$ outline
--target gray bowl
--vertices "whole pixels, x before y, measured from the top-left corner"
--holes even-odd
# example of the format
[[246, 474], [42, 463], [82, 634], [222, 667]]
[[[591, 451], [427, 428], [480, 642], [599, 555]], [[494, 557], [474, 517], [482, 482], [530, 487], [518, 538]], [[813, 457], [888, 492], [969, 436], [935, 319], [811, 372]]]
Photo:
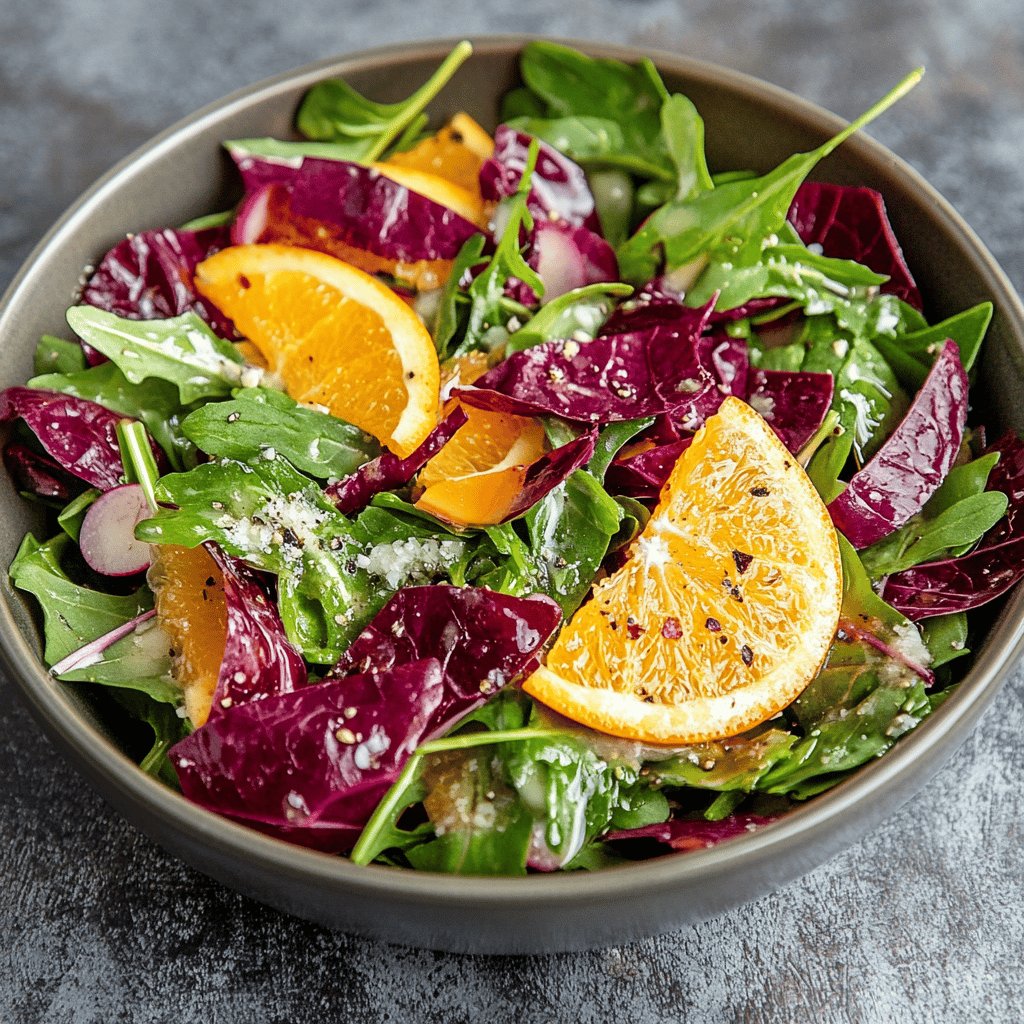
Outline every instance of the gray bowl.
[[[1024, 649], [1024, 590], [1012, 595], [994, 618], [963, 683], [953, 697], [886, 756], [772, 826], [715, 848], [593, 873], [506, 879], [463, 878], [364, 866], [281, 843], [201, 810], [139, 771], [79, 689], [54, 682], [43, 667], [35, 609], [2, 575], [0, 644], [6, 669], [47, 734], [113, 806], [161, 845], [205, 873], [276, 908], [337, 928], [414, 945], [473, 952], [536, 952], [585, 948], [628, 941], [712, 916], [791, 881], [851, 844], [923, 786], [967, 735]], [[228, 137], [291, 136], [294, 111], [305, 90], [321, 78], [341, 75], [374, 98], [399, 99], [424, 79], [451, 47], [447, 41], [389, 48], [308, 66], [234, 94], [169, 129], [118, 165], [73, 205], [36, 248], [0, 303], [0, 387], [21, 383], [31, 374], [33, 348], [40, 334], [59, 332], [82, 270], [128, 231], [174, 224], [228, 205], [237, 198], [237, 183], [219, 144]], [[864, 135], [858, 135], [818, 168], [815, 177], [880, 188], [933, 320], [989, 298], [997, 310], [983, 354], [975, 400], [994, 427], [1024, 428], [1024, 308], [991, 255], [951, 207], [905, 163]], [[774, 86], [703, 62], [653, 54], [670, 88], [689, 94], [706, 120], [711, 166], [766, 170], [795, 151], [813, 148], [843, 125], [840, 119]], [[485, 124], [494, 124], [498, 97], [515, 82], [520, 37], [478, 40], [475, 54], [431, 109], [438, 119], [463, 108]], [[42, 518], [4, 479], [0, 484], [0, 563], [8, 565], [24, 531], [42, 526]], [[639, 51], [583, 44], [589, 53], [636, 61]]]

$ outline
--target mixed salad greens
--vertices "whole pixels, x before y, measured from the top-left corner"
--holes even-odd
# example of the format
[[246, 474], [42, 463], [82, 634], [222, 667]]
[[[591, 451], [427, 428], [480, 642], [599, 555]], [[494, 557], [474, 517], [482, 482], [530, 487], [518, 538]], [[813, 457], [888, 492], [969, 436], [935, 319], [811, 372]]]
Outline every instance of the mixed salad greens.
[[[142, 231], [118, 243], [101, 259], [67, 318], [72, 334], [40, 340], [31, 381], [0, 393], [0, 421], [14, 423], [2, 454], [17, 488], [52, 512], [48, 540], [26, 535], [9, 572], [43, 611], [44, 658], [58, 679], [90, 687], [146, 770], [206, 807], [272, 835], [356, 860], [455, 873], [504, 874], [597, 867], [710, 844], [760, 826], [883, 754], [950, 695], [972, 640], [968, 612], [1004, 594], [1024, 573], [1024, 444], [968, 421], [968, 381], [993, 311], [987, 302], [933, 325], [875, 190], [813, 181], [816, 163], [915, 84], [917, 72], [831, 141], [765, 172], [707, 167], [702, 116], [686, 96], [670, 93], [650, 60], [631, 66], [539, 41], [522, 50], [522, 85], [507, 94], [478, 185], [490, 215], [486, 228], [370, 167], [428, 137], [426, 108], [469, 53], [465, 43], [404, 103], [376, 104], [337, 80], [315, 85], [298, 110], [299, 141], [228, 141], [245, 189], [238, 207], [181, 227]], [[675, 461], [728, 394], [756, 408], [805, 467], [841, 534], [844, 596], [841, 623], [825, 665], [792, 707], [746, 734], [669, 750], [602, 737], [542, 709], [515, 686], [643, 526]], [[551, 450], [528, 474], [503, 523], [461, 530], [416, 507], [417, 475], [467, 419], [456, 407], [414, 453], [400, 458], [355, 426], [289, 398], [247, 355], [231, 320], [198, 293], [193, 276], [201, 261], [232, 244], [281, 241], [353, 255], [412, 303], [431, 331], [443, 369], [479, 353], [487, 372], [457, 393], [467, 405], [540, 418]], [[208, 720], [193, 722], [184, 703], [180, 665], [145, 573], [153, 546], [203, 544], [218, 567], [227, 631]]]

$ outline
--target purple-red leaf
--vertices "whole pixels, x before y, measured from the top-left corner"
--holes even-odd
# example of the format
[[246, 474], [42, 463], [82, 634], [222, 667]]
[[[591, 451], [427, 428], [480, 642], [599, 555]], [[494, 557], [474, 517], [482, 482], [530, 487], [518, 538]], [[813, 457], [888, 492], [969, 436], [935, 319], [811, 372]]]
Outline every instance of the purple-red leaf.
[[640, 453], [615, 460], [610, 466], [606, 475], [607, 488], [611, 493], [624, 495], [639, 500], [657, 500], [664, 485], [680, 457], [692, 442], [692, 437], [685, 438], [658, 446]]
[[806, 245], [819, 244], [826, 256], [857, 261], [890, 279], [880, 287], [882, 291], [896, 295], [918, 309], [922, 308], [921, 297], [888, 219], [882, 195], [874, 189], [817, 182], [805, 182], [799, 187], [789, 211], [788, 219]]
[[[0, 422], [8, 422], [20, 418], [36, 436], [48, 454], [67, 472], [101, 490], [108, 490], [123, 483], [123, 467], [116, 432], [117, 423], [125, 417], [91, 401], [48, 390], [23, 387], [11, 387], [0, 393]], [[166, 465], [164, 454], [150, 440], [158, 466]]]
[[566, 444], [547, 453], [528, 466], [519, 492], [501, 522], [507, 522], [525, 513], [561, 483], [572, 473], [586, 464], [594, 454], [597, 436], [596, 430], [592, 430], [582, 434]]
[[275, 603], [268, 598], [254, 570], [241, 561], [228, 555], [211, 542], [206, 548], [221, 570], [227, 617], [227, 629], [223, 657], [210, 712], [210, 718], [223, 714], [226, 709], [299, 689], [307, 684], [307, 671], [304, 661], [288, 640]]
[[642, 839], [651, 839], [667, 845], [676, 851], [696, 851], [712, 847], [723, 841], [752, 832], [772, 822], [776, 818], [747, 814], [734, 814], [718, 821], [672, 819], [663, 823], [612, 832], [604, 838], [610, 841], [624, 841]]
[[379, 802], [417, 746], [429, 734], [438, 711], [450, 697], [439, 661], [427, 659], [397, 666], [387, 672], [362, 674], [282, 693], [225, 710], [170, 749], [170, 757], [186, 797], [205, 808], [297, 844], [335, 853], [350, 849]]
[[1003, 492], [1009, 499], [1007, 514], [982, 539], [975, 550], [959, 557], [926, 563], [889, 576], [883, 594], [885, 600], [911, 619], [919, 620], [938, 615], [970, 610], [997, 598], [1024, 577], [1024, 443], [1010, 432], [998, 440], [987, 451], [1000, 451], [1000, 459], [990, 474], [986, 490]]
[[919, 511], [945, 478], [959, 450], [967, 415], [968, 382], [955, 342], [947, 340], [905, 417], [871, 460], [853, 476], [846, 489], [828, 507], [834, 523], [856, 549], [863, 548], [887, 536]]
[[294, 243], [337, 255], [338, 245], [367, 252], [386, 260], [402, 263], [454, 259], [464, 242], [479, 231], [475, 225], [454, 211], [395, 182], [373, 168], [351, 162], [307, 157], [297, 167], [242, 153], [233, 153], [249, 194], [231, 234], [234, 241]]
[[[85, 303], [130, 319], [166, 319], [191, 311], [203, 318], [218, 335], [229, 340], [237, 336], [232, 323], [210, 303], [198, 295], [194, 285], [194, 270], [200, 262], [229, 244], [228, 227], [215, 227], [198, 231], [186, 231], [171, 229], [145, 231], [129, 236], [107, 252], [83, 290], [82, 299]], [[91, 364], [103, 358], [87, 348]]]
[[[672, 412], [686, 418], [689, 410], [698, 408], [716, 386], [714, 376], [701, 364], [698, 346], [699, 323], [687, 329], [669, 326], [599, 337], [583, 344], [570, 339], [547, 342], [513, 354], [476, 381], [478, 391], [509, 396], [534, 415], [554, 414], [576, 422], [603, 423]], [[459, 392], [469, 404], [506, 411], [508, 407], [495, 398]]]
[[80, 486], [75, 478], [64, 470], [60, 464], [46, 455], [37, 452], [19, 441], [11, 441], [3, 448], [3, 462], [17, 489], [43, 497], [67, 501]]
[[[594, 201], [585, 173], [581, 167], [547, 143], [538, 140], [538, 157], [530, 182], [528, 208], [537, 219], [563, 220], [573, 225], [586, 227], [596, 233], [601, 232]], [[494, 154], [481, 166], [480, 179], [481, 192], [485, 200], [498, 200], [514, 194], [518, 189], [526, 163], [532, 137], [501, 124], [496, 130]]]
[[437, 426], [411, 455], [403, 459], [391, 453], [385, 453], [360, 467], [353, 473], [325, 489], [326, 495], [344, 515], [351, 515], [366, 507], [377, 493], [396, 489], [409, 483], [428, 461], [433, 458], [468, 420], [467, 414], [460, 408], [456, 408]]
[[435, 710], [430, 732], [444, 731], [456, 712], [460, 715], [489, 697], [493, 692], [530, 671], [540, 650], [561, 621], [561, 612], [556, 602], [540, 594], [526, 598], [512, 597], [482, 588], [437, 585], [405, 588], [397, 592], [353, 643], [329, 674], [336, 678], [355, 672], [384, 672], [428, 656], [439, 660], [447, 688], [447, 699]]
[[796, 454], [808, 443], [821, 426], [831, 406], [834, 389], [834, 377], [829, 373], [771, 370], [757, 370], [752, 374], [748, 402], [771, 426], [790, 452]]

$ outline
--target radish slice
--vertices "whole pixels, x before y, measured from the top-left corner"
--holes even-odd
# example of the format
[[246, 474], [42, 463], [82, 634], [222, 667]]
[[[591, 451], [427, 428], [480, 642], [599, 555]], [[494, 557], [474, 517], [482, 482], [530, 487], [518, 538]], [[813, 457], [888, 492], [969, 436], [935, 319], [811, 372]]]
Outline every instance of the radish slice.
[[530, 263], [535, 267], [545, 286], [542, 304], [587, 284], [615, 281], [619, 275], [614, 252], [604, 239], [583, 227], [574, 227], [562, 221], [538, 221], [535, 226], [532, 242], [534, 249]]
[[236, 245], [256, 243], [260, 241], [267, 226], [269, 202], [273, 186], [268, 184], [247, 193], [238, 208], [235, 220], [230, 229], [231, 242]]
[[91, 569], [106, 576], [119, 577], [134, 575], [148, 568], [151, 563], [150, 544], [135, 539], [134, 532], [137, 523], [152, 516], [152, 512], [141, 486], [137, 484], [125, 484], [112, 489], [100, 496], [89, 508], [82, 522], [79, 541], [83, 557]]

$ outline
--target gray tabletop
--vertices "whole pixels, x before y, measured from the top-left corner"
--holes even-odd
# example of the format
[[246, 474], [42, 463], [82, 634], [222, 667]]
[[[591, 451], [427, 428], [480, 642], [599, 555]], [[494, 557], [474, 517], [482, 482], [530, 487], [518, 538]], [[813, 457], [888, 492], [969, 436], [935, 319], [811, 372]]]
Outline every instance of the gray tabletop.
[[[0, 1022], [93, 1022], [494, 1021], [541, 1022], [792, 1021], [1018, 1021], [1024, 1018], [1024, 797], [1024, 676], [1017, 672], [966, 744], [921, 797], [849, 851], [785, 890], [700, 926], [640, 944], [591, 953], [538, 958], [457, 957], [353, 939], [278, 914], [219, 886], [166, 855], [113, 813], [54, 752], [19, 704], [12, 684], [0, 678]], [[0, 0], [0, 286], [4, 285], [54, 218], [94, 178], [153, 133], [227, 91], [307, 61], [372, 45], [426, 36], [531, 32], [628, 42], [707, 58], [760, 76], [852, 117], [915, 65], [927, 65], [926, 83], [871, 129], [873, 134], [922, 171], [977, 229], [1020, 289], [1024, 282], [1024, 4], [1019, 0], [688, 0], [581, 0], [556, 4], [535, 0], [317, 0], [303, 3], [112, 0]]]

